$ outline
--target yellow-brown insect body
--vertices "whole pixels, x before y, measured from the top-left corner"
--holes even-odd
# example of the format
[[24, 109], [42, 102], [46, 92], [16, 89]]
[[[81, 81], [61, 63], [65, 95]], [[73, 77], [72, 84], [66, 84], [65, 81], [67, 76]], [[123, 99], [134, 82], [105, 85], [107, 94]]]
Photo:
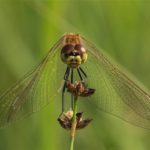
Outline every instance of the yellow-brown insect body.
[[87, 54], [86, 50], [83, 46], [81, 42], [81, 39], [79, 34], [73, 34], [71, 33], [66, 35], [64, 41], [64, 45], [61, 51], [61, 58], [63, 62], [67, 64], [70, 68], [77, 68], [83, 63], [87, 60]]

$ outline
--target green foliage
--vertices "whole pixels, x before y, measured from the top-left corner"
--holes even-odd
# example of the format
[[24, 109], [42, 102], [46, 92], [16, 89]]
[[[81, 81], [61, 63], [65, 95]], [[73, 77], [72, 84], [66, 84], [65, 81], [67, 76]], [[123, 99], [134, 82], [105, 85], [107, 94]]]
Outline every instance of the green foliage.
[[[97, 47], [101, 47], [142, 81], [146, 86], [150, 88], [150, 79], [149, 81], [150, 71], [149, 67], [150, 61], [150, 44], [149, 40], [150, 30], [150, 22], [149, 18], [150, 14], [150, 3], [147, 1], [140, 1], [124, 0], [120, 1], [116, 0], [93, 0], [95, 1], [89, 0], [65, 0], [33, 1], [25, 0], [21, 1], [15, 0], [17, 1], [6, 0], [8, 1], [0, 1], [0, 66], [1, 70], [0, 79], [0, 90], [1, 92], [21, 77], [34, 66], [39, 63], [43, 57], [60, 36], [66, 32], [77, 32], [83, 35], [97, 45]], [[69, 133], [61, 129], [57, 121], [57, 118], [60, 112], [60, 105], [61, 99], [57, 98], [44, 109], [32, 116], [9, 127], [0, 130], [0, 149], [3, 150], [61, 150], [66, 150], [69, 146]], [[130, 150], [134, 149], [139, 150], [148, 150], [150, 145], [149, 144], [150, 132], [148, 131], [131, 125], [114, 117], [102, 112], [97, 112], [95, 106], [81, 101], [79, 104], [79, 109], [85, 112], [85, 116], [94, 118], [94, 120], [89, 126], [89, 127], [77, 133], [75, 144], [75, 149], [98, 150]]]

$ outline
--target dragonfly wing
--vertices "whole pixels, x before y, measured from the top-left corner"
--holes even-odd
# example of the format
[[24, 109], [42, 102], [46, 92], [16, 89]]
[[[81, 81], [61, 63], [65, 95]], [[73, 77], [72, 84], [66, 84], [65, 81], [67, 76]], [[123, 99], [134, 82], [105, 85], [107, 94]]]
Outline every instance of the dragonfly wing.
[[1, 96], [0, 99], [0, 127], [4, 127], [14, 121], [22, 118], [32, 113], [40, 110], [40, 109], [48, 104], [50, 100], [54, 99], [55, 95], [58, 94], [58, 90], [60, 85], [62, 81], [63, 75], [64, 74], [60, 75], [60, 71], [65, 71], [61, 65], [62, 63], [60, 60], [60, 50], [63, 43], [63, 36], [51, 49], [48, 54], [38, 66], [32, 71], [26, 75], [23, 79], [18, 82]]
[[123, 71], [121, 71], [120, 67], [119, 67], [110, 61], [104, 54], [101, 49], [98, 49], [92, 44], [85, 39], [83, 39], [84, 47], [86, 47], [88, 51], [88, 60], [83, 67], [84, 67], [85, 72], [87, 72], [88, 76], [88, 82], [89, 86], [96, 89], [96, 93], [92, 96], [93, 100], [90, 101], [95, 102], [96, 107], [99, 109], [103, 110], [116, 116], [120, 118], [137, 126], [144, 127], [142, 128], [150, 129], [150, 96], [147, 91], [147, 90], [142, 84], [137, 81], [135, 81], [135, 78], [130, 75], [122, 68]]

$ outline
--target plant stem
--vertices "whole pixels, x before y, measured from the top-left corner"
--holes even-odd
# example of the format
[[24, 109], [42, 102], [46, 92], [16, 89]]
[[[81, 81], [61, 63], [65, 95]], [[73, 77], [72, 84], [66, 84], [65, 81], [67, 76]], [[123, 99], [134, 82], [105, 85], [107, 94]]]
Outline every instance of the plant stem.
[[78, 97], [76, 96], [74, 97], [74, 101], [73, 114], [72, 122], [71, 133], [71, 139], [70, 146], [70, 150], [73, 150], [74, 148], [75, 135], [76, 129], [76, 120], [77, 106], [77, 101]]

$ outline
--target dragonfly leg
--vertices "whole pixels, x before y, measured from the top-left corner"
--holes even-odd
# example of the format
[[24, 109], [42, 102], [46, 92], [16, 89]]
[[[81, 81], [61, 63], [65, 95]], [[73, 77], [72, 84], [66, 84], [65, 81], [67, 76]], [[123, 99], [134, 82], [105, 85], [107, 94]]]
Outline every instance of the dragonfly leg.
[[79, 69], [85, 77], [86, 79], [87, 77], [87, 75], [81, 67], [79, 67]]
[[62, 114], [64, 111], [64, 95], [66, 88], [66, 83], [68, 79], [70, 73], [70, 69], [71, 68], [67, 67], [64, 77], [65, 82], [64, 83], [62, 93]]
[[[71, 95], [71, 108], [73, 111], [74, 101], [74, 97], [72, 93]], [[72, 68], [71, 73], [71, 83], [73, 83], [74, 74], [73, 76], [74, 73], [74, 70]]]
[[[87, 78], [87, 75], [86, 74], [80, 66], [78, 69], [77, 67], [78, 76], [79, 74], [80, 79], [85, 86], [85, 82], [84, 79], [85, 78]], [[83, 74], [84, 76], [84, 77], [83, 79]]]
[[77, 70], [77, 71], [81, 81], [83, 81], [83, 78], [79, 69], [78, 67]]

